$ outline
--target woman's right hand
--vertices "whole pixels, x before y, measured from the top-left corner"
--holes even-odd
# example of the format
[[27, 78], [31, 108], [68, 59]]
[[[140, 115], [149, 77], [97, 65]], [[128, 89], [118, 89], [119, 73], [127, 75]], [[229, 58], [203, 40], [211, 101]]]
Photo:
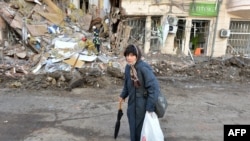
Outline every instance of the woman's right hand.
[[124, 101], [126, 100], [121, 97], [119, 97], [119, 103], [126, 102]]

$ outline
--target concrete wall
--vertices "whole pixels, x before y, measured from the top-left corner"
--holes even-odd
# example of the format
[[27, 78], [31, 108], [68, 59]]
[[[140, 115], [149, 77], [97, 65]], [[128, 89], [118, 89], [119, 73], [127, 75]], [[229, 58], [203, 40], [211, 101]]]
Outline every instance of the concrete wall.
[[212, 45], [211, 52], [212, 57], [217, 57], [225, 55], [227, 46], [227, 39], [229, 38], [220, 38], [220, 30], [223, 29], [229, 29], [230, 23], [230, 18], [231, 20], [230, 16], [227, 11], [226, 6], [226, 1], [224, 0], [221, 5], [219, 13], [219, 16], [217, 24], [216, 36], [215, 40], [214, 49], [212, 49], [213, 47]]
[[162, 48], [161, 51], [161, 53], [168, 54], [176, 54], [175, 49], [174, 42], [175, 34], [168, 34], [165, 44]]
[[72, 2], [78, 10], [80, 7], [80, 0], [71, 0], [71, 4]]
[[248, 0], [227, 0], [227, 4], [226, 4], [229, 11], [246, 10], [249, 10], [250, 8], [250, 1]]
[[[149, 17], [157, 15], [158, 16], [170, 15], [181, 16], [186, 16], [189, 14], [188, 13], [183, 11], [175, 6], [169, 6], [171, 5], [169, 0], [161, 0], [161, 3], [157, 4], [154, 1], [150, 0], [142, 0], [144, 1], [138, 0], [133, 0], [135, 1], [129, 0], [123, 0], [121, 5], [124, 10], [125, 8], [125, 12], [127, 15], [140, 16], [147, 16], [147, 23], [148, 23], [149, 19]], [[175, 51], [173, 51], [174, 47], [174, 40], [175, 34], [169, 34], [167, 39], [165, 43], [166, 44], [161, 47], [161, 51], [162, 53], [175, 54]], [[147, 29], [144, 49], [144, 53], [148, 53], [150, 48], [150, 39], [146, 39], [151, 37], [147, 34], [148, 33], [150, 29], [150, 25], [148, 24], [146, 24], [146, 26], [145, 28]]]
[[122, 0], [122, 5], [121, 5], [125, 10], [127, 15], [162, 15], [171, 14], [178, 15], [186, 13], [174, 6], [172, 8], [173, 13], [169, 13], [170, 8], [168, 0], [165, 0], [167, 2], [165, 3], [156, 4], [154, 3], [150, 0], [142, 0], [144, 1], [138, 0]]
[[191, 29], [192, 25], [192, 18], [186, 18], [186, 23], [185, 27], [186, 25], [185, 33], [184, 44], [184, 48], [181, 50], [183, 50], [183, 54], [188, 55], [189, 53], [190, 38]]
[[[156, 4], [155, 1], [149, 0], [123, 0], [122, 2], [122, 6], [125, 10], [127, 15], [135, 15], [133, 16], [140, 15], [147, 16], [158, 15], [156, 16], [172, 15], [185, 17], [186, 21], [186, 25], [184, 43], [182, 50], [185, 55], [189, 55], [189, 48], [191, 24], [193, 19], [201, 19], [210, 20], [210, 27], [209, 32], [210, 32], [207, 50], [207, 56], [218, 57], [225, 55], [227, 46], [227, 42], [228, 38], [220, 38], [220, 30], [223, 29], [229, 29], [231, 17], [236, 17], [228, 13], [227, 8], [227, 1], [223, 0], [221, 4], [217, 21], [216, 22], [216, 17], [193, 17], [189, 16], [188, 11], [182, 9], [175, 6], [170, 6], [169, 0], [162, 0], [160, 4]], [[175, 49], [176, 49], [174, 45], [174, 40], [175, 34], [169, 34], [167, 39], [165, 45], [162, 46], [161, 51], [162, 53], [171, 54], [175, 54], [177, 53]], [[145, 42], [146, 48], [145, 52], [147, 53], [149, 48], [149, 43]], [[186, 1], [185, 2], [186, 4], [192, 1], [188, 0]], [[184, 2], [183, 0], [180, 0], [180, 2]], [[176, 3], [177, 0], [175, 0]], [[215, 3], [216, 0], [214, 0]]]
[[95, 5], [98, 6], [99, 2], [99, 0], [89, 0], [89, 4], [91, 5]]

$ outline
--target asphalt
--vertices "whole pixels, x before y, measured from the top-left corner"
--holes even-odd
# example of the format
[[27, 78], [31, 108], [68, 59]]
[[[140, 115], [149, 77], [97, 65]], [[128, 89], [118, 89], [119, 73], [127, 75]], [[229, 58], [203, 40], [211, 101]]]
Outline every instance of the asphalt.
[[[121, 87], [114, 87], [107, 89], [75, 88], [71, 92], [65, 91], [58, 91], [42, 90], [38, 91], [32, 90], [9, 89], [5, 88], [0, 90], [0, 141], [110, 141], [114, 140], [113, 136], [118, 108], [118, 97]], [[226, 124], [250, 124], [250, 98], [248, 84], [216, 83], [210, 83], [177, 82], [161, 81], [162, 90], [166, 95], [169, 103], [166, 115], [160, 119], [160, 124], [166, 141], [223, 141], [223, 126]], [[121, 120], [121, 125], [117, 141], [129, 141], [129, 134], [126, 113], [126, 101], [123, 107], [124, 114]]]

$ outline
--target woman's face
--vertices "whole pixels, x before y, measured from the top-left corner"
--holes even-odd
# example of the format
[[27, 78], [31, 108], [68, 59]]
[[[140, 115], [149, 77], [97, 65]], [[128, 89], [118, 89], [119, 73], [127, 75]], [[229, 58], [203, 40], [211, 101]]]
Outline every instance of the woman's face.
[[135, 64], [137, 58], [136, 57], [133, 53], [129, 53], [126, 57], [126, 59], [127, 63], [131, 65], [134, 64]]

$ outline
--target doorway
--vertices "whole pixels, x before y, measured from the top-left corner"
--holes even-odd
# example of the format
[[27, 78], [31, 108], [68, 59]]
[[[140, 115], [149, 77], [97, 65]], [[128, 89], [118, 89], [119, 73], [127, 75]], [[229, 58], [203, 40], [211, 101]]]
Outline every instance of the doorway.
[[191, 52], [192, 52], [197, 56], [202, 55], [206, 55], [207, 53], [207, 49], [209, 33], [210, 21], [208, 20], [192, 20], [192, 25], [190, 39], [190, 47], [189, 45]]

